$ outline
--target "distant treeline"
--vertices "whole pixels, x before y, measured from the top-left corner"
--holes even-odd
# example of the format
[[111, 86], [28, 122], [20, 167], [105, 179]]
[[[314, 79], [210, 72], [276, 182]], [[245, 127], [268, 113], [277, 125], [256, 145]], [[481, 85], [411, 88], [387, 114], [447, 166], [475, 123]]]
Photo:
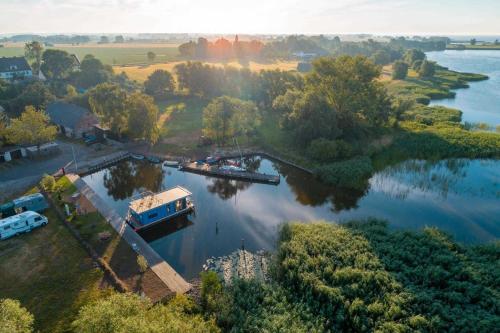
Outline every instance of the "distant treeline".
[[256, 58], [260, 56], [264, 45], [261, 41], [254, 40], [248, 41], [240, 41], [237, 34], [233, 42], [231, 42], [224, 38], [218, 38], [215, 42], [211, 42], [204, 38], [200, 37], [197, 42], [192, 41], [179, 45], [179, 51], [182, 56], [191, 59], [225, 59], [236, 58], [240, 59], [245, 58]]
[[6, 38], [0, 39], [0, 42], [25, 42], [38, 41], [43, 43], [58, 44], [74, 44], [87, 43], [92, 39], [88, 36], [80, 35], [71, 36], [67, 35], [57, 35], [43, 36], [31, 34], [24, 34], [20, 35], [16, 35]]

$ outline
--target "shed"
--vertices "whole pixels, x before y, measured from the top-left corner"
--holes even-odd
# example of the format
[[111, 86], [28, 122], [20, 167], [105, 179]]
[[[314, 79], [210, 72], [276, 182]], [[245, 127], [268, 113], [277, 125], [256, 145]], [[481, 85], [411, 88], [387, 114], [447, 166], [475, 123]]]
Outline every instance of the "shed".
[[87, 109], [74, 104], [63, 102], [54, 102], [49, 105], [46, 111], [50, 118], [52, 123], [58, 126], [60, 132], [68, 137], [81, 138], [86, 134], [91, 133], [93, 130], [94, 126], [99, 124], [97, 117]]

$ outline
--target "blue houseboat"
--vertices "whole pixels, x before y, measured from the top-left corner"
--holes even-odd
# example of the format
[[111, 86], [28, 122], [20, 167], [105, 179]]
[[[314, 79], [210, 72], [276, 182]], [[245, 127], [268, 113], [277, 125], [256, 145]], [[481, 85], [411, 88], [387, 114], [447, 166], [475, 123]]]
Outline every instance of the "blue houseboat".
[[139, 198], [130, 202], [129, 207], [129, 211], [127, 221], [136, 231], [145, 228], [174, 217], [189, 212], [194, 209], [194, 205], [190, 199], [192, 193], [180, 186], [177, 186], [173, 188], [156, 194], [149, 192], [141, 194]]

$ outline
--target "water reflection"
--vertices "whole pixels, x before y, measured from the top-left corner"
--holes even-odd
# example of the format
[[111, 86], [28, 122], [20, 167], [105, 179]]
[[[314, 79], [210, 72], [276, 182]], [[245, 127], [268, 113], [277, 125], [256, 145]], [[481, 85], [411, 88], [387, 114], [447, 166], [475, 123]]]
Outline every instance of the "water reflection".
[[111, 166], [103, 176], [103, 182], [108, 194], [116, 200], [123, 200], [132, 197], [135, 191], [142, 192], [147, 190], [157, 192], [162, 188], [163, 172], [160, 166], [144, 162], [134, 163], [130, 162], [126, 162]]
[[182, 215], [169, 220], [169, 223], [160, 223], [146, 229], [140, 230], [139, 233], [143, 239], [144, 239], [148, 242], [152, 242], [156, 240], [170, 235], [178, 231], [193, 225], [193, 223], [190, 219], [190, 215]]
[[253, 184], [249, 182], [238, 181], [222, 178], [213, 178], [207, 177], [207, 180], [211, 182], [207, 187], [207, 191], [214, 194], [217, 194], [221, 199], [226, 200], [230, 199], [238, 193], [238, 191], [242, 191], [249, 188]]

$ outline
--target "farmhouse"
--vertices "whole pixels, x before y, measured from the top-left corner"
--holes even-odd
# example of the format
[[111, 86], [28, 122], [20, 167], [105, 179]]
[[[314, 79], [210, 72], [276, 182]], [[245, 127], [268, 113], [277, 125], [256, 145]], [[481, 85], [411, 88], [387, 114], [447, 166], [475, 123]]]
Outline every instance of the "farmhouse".
[[49, 105], [46, 110], [53, 124], [57, 125], [60, 132], [68, 137], [81, 138], [86, 134], [93, 132], [94, 126], [99, 124], [97, 117], [87, 109], [76, 105], [64, 102], [54, 102]]
[[33, 76], [32, 70], [28, 63], [24, 57], [0, 57], [0, 79], [11, 80], [29, 78]]

